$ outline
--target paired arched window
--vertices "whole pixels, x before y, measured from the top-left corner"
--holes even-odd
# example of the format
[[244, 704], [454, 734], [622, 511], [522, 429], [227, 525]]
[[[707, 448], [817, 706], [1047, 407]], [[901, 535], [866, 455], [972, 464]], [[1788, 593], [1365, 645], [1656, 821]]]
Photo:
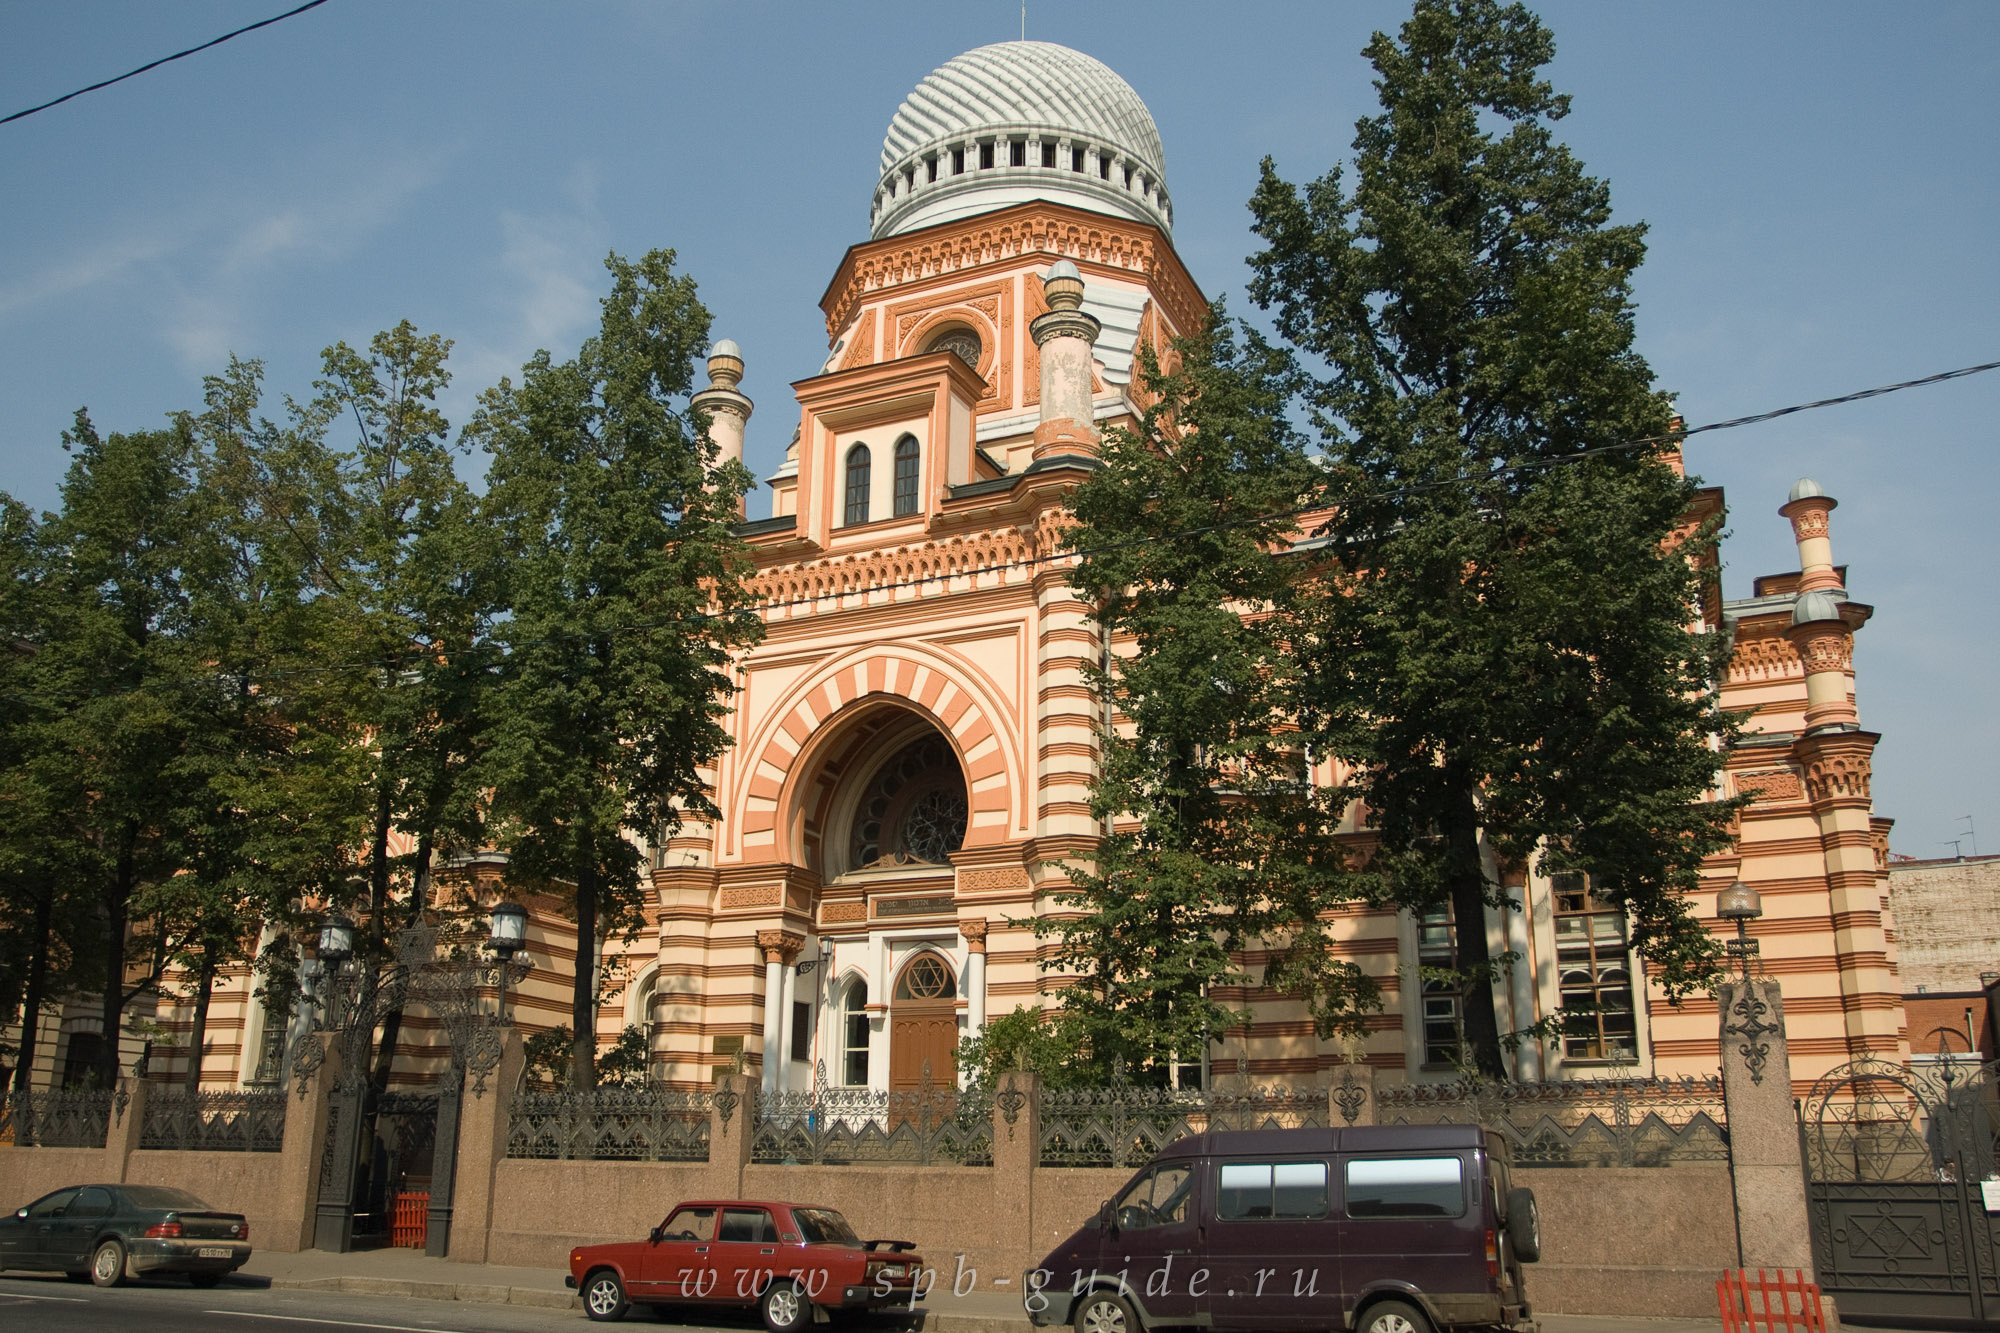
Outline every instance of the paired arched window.
[[899, 517], [916, 514], [919, 507], [919, 444], [913, 436], [906, 435], [897, 441], [894, 451], [894, 476], [893, 515]]
[[857, 978], [848, 988], [842, 1008], [841, 1038], [843, 1081], [848, 1086], [864, 1086], [868, 1084], [869, 1066], [869, 1019], [866, 1011], [868, 989], [865, 981]]
[[845, 467], [845, 510], [844, 523], [848, 525], [863, 524], [869, 522], [869, 504], [871, 481], [871, 454], [866, 444], [857, 443], [847, 451]]

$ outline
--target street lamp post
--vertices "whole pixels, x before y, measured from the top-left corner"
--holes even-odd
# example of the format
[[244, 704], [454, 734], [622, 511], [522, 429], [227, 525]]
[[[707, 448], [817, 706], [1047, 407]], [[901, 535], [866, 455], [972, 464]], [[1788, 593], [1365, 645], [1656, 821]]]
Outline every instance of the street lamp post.
[[1718, 915], [1735, 924], [1736, 938], [1725, 943], [1726, 951], [1737, 963], [1742, 978], [1746, 983], [1750, 980], [1751, 960], [1759, 954], [1759, 943], [1747, 935], [1748, 922], [1762, 916], [1760, 893], [1738, 880], [1717, 895]]
[[508, 982], [513, 958], [525, 944], [527, 910], [511, 900], [498, 903], [490, 910], [488, 946], [499, 960], [496, 1019], [503, 1024], [506, 1020], [506, 1003]]

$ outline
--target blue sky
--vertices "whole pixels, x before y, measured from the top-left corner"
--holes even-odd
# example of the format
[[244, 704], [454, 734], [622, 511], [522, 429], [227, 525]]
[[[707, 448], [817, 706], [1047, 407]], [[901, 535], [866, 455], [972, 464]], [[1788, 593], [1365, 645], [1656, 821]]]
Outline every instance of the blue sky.
[[[457, 340], [450, 415], [462, 421], [473, 394], [542, 346], [566, 355], [593, 326], [604, 252], [672, 246], [748, 364], [750, 464], [768, 475], [796, 421], [787, 385], [817, 370], [826, 342], [816, 302], [846, 247], [863, 239], [883, 129], [909, 87], [960, 50], [1019, 35], [1017, 3], [567, 3], [335, 0], [308, 14], [5, 127], [0, 142], [0, 488], [50, 506], [64, 463], [57, 436], [80, 404], [106, 429], [140, 428], [199, 401], [200, 379], [234, 355], [265, 359], [273, 394], [308, 395], [320, 348], [409, 318]], [[1638, 279], [1640, 346], [1691, 422], [1710, 421], [1999, 357], [2000, 7], [1979, 0], [1921, 5], [1677, 3], [1543, 4], [1560, 49], [1551, 77], [1576, 100], [1561, 133], [1611, 188], [1620, 216], [1650, 223], [1650, 260]], [[2000, 851], [2000, 722], [1992, 703], [2000, 640], [1994, 593], [2000, 373], [1692, 441], [1690, 467], [1729, 492], [1728, 595], [1797, 562], [1777, 507], [1801, 474], [1838, 496], [1833, 539], [1853, 597], [1878, 609], [1857, 643], [1863, 725], [1883, 733], [1873, 795], [1903, 854], [1945, 856], [1971, 814], [1984, 851]], [[1299, 180], [1346, 156], [1354, 120], [1374, 106], [1362, 45], [1405, 14], [1406, 4], [1035, 2], [1028, 34], [1083, 49], [1120, 71], [1150, 105], [1165, 142], [1177, 248], [1203, 286], [1243, 312], [1248, 198], [1262, 154]], [[285, 0], [91, 0], [55, 5], [0, 5], [0, 115], [39, 102], [287, 8]]]

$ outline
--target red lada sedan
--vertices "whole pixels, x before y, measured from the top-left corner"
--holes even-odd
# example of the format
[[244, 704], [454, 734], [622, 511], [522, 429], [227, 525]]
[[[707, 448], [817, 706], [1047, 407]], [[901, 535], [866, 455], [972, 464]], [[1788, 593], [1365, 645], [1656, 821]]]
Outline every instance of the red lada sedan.
[[571, 1252], [568, 1285], [581, 1291], [586, 1314], [593, 1320], [620, 1320], [633, 1303], [661, 1305], [756, 1306], [771, 1333], [794, 1333], [812, 1323], [814, 1306], [833, 1312], [875, 1309], [898, 1305], [913, 1310], [929, 1288], [918, 1280], [925, 1263], [908, 1241], [861, 1240], [837, 1210], [792, 1202], [697, 1201], [680, 1204], [644, 1241], [578, 1247]]

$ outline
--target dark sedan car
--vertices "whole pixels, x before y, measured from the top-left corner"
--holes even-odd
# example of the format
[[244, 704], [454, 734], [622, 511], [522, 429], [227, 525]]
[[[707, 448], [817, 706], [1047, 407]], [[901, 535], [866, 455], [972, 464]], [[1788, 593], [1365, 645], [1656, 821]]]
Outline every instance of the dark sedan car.
[[0, 1219], [0, 1269], [58, 1270], [79, 1281], [86, 1277], [99, 1286], [116, 1286], [129, 1275], [184, 1272], [195, 1286], [212, 1286], [249, 1260], [249, 1224], [242, 1215], [217, 1211], [189, 1192], [177, 1188], [145, 1185], [89, 1185], [59, 1189]]

